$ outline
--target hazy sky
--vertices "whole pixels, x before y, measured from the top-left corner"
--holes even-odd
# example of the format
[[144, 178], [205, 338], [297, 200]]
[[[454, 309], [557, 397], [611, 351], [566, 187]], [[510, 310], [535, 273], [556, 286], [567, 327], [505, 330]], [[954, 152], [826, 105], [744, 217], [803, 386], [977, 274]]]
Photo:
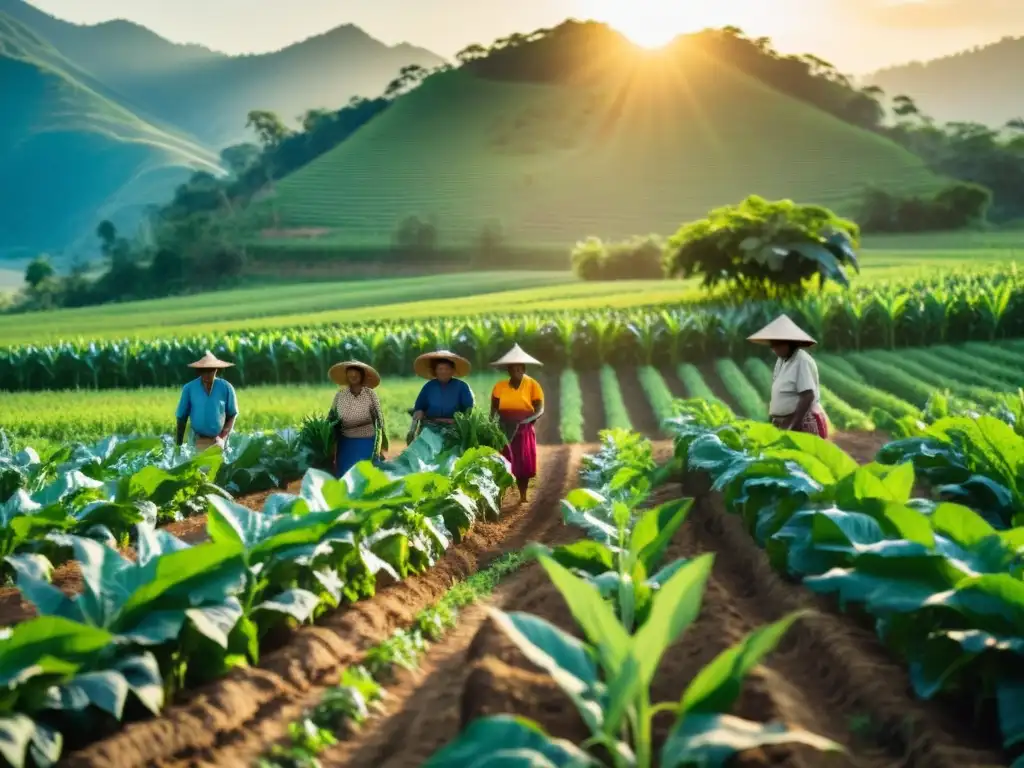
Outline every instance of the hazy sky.
[[117, 18], [129, 18], [176, 42], [196, 42], [231, 54], [271, 51], [345, 23], [355, 23], [386, 43], [411, 42], [449, 57], [469, 42], [488, 42], [514, 31], [526, 31], [553, 24], [570, 16], [605, 20], [640, 39], [662, 38], [666, 30], [683, 33], [708, 26], [737, 25], [752, 35], [770, 35], [783, 52], [813, 52], [851, 73], [865, 72], [892, 63], [933, 57], [996, 40], [1005, 35], [1024, 35], [1024, 0], [427, 0], [121, 0], [31, 0], [37, 7], [73, 22], [92, 23]]

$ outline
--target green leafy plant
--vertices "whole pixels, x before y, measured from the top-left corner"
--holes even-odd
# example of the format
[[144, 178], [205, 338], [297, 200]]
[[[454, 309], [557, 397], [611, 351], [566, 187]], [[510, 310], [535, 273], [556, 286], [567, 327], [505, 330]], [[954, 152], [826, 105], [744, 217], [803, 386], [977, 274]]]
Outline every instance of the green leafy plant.
[[299, 442], [302, 448], [307, 452], [310, 466], [321, 469], [330, 469], [333, 461], [337, 441], [335, 431], [337, 419], [331, 418], [332, 414], [315, 413], [307, 416], [302, 421], [299, 432]]
[[816, 276], [822, 288], [828, 280], [849, 287], [846, 266], [860, 270], [855, 251], [859, 238], [859, 227], [820, 206], [800, 205], [788, 200], [768, 201], [753, 195], [739, 204], [715, 209], [705, 219], [684, 225], [668, 242], [666, 260], [670, 275], [702, 275], [704, 286], [713, 287], [720, 282], [727, 282], [743, 296], [774, 297], [794, 297], [803, 294], [805, 281]]

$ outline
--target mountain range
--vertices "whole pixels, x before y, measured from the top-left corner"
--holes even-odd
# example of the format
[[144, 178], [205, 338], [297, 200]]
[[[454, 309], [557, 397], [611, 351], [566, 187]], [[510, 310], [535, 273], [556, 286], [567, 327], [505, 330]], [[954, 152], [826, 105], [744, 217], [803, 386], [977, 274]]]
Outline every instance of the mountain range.
[[1024, 116], [1024, 90], [1019, 79], [1024, 69], [1024, 38], [1008, 37], [996, 42], [925, 62], [914, 62], [881, 70], [865, 78], [867, 83], [879, 86], [891, 96], [903, 94], [910, 96], [922, 112], [940, 122], [977, 122], [999, 128], [1010, 120]]
[[0, 0], [0, 77], [4, 110], [0, 133], [0, 256], [30, 256], [42, 251], [69, 255], [90, 242], [97, 222], [107, 217], [122, 229], [135, 227], [147, 206], [166, 202], [175, 187], [197, 169], [219, 172], [218, 151], [228, 145], [252, 139], [245, 126], [247, 112], [256, 108], [274, 111], [289, 125], [310, 108], [340, 109], [352, 96], [378, 96], [404, 65], [432, 67], [444, 62], [440, 56], [408, 44], [388, 46], [349, 24], [272, 53], [234, 57], [198, 46], [175, 44], [132, 22], [120, 20], [85, 26], [57, 19], [20, 0]]

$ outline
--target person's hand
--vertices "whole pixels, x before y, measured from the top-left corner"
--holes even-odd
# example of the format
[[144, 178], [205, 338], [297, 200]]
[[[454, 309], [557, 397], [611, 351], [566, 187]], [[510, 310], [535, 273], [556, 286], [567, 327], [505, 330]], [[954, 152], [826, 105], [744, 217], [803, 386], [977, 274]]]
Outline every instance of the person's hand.
[[214, 441], [215, 445], [223, 449], [225, 446], [225, 438], [221, 436], [217, 436]]
[[423, 419], [426, 414], [422, 411], [418, 410], [413, 412], [412, 417], [414, 421], [419, 421]]

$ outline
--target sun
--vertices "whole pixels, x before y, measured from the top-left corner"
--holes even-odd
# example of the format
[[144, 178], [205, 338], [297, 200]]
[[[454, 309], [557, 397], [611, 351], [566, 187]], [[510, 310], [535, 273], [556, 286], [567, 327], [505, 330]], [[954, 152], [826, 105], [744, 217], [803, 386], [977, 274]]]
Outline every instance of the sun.
[[653, 49], [663, 47], [681, 34], [702, 29], [711, 21], [707, 11], [708, 3], [701, 0], [587, 0], [586, 4], [591, 18], [606, 22], [639, 46]]

